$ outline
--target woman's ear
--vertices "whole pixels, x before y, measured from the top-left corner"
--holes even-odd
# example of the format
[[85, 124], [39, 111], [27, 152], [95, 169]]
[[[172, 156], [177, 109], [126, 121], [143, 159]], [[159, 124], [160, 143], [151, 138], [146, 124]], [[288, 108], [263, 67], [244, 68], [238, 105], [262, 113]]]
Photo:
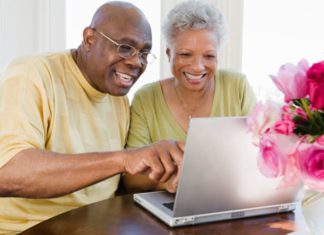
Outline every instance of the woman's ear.
[[84, 47], [87, 50], [85, 51], [90, 51], [90, 50], [92, 46], [95, 42], [96, 40], [96, 38], [94, 34], [95, 34], [95, 30], [94, 29], [90, 27], [86, 27], [83, 32], [83, 41], [82, 43]]
[[169, 63], [170, 61], [170, 48], [167, 48], [166, 50], [166, 54], [168, 58]]

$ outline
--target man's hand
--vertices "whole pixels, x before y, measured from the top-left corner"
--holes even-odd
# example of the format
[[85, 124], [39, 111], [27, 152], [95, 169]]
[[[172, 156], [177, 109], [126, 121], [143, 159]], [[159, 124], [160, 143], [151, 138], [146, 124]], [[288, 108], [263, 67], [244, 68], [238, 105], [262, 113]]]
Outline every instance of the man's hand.
[[175, 191], [178, 180], [178, 173], [182, 163], [184, 147], [184, 142], [168, 141], [160, 141], [150, 145], [136, 149], [128, 150], [126, 158], [124, 164], [126, 172], [132, 174], [146, 174], [149, 178], [153, 180], [161, 183], [166, 182], [169, 180], [167, 190], [173, 192], [171, 191]]

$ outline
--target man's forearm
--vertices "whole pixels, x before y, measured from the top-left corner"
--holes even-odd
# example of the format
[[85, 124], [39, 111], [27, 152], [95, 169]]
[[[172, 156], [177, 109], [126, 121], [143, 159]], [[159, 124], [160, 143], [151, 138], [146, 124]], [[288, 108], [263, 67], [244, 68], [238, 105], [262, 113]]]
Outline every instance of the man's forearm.
[[149, 179], [162, 183], [166, 182], [177, 173], [182, 161], [183, 149], [179, 143], [172, 141], [160, 141], [153, 144], [136, 149], [132, 149], [116, 152], [100, 152], [96, 153], [64, 154], [56, 153], [35, 149], [28, 149], [19, 153], [0, 169], [0, 196], [7, 197], [46, 198], [62, 196], [78, 190], [123, 172], [129, 173], [133, 175], [138, 174], [148, 174]]
[[125, 152], [95, 153], [73, 154], [63, 154], [48, 152], [36, 149], [28, 149], [19, 153], [4, 166], [0, 170], [0, 196], [22, 197], [33, 198], [46, 198], [62, 196], [98, 182], [124, 171], [124, 166]]

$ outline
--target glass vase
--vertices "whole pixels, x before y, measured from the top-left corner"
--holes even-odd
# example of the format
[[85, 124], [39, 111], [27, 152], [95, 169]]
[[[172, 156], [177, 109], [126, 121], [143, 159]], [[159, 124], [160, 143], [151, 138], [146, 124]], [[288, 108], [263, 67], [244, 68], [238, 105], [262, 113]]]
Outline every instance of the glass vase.
[[305, 188], [301, 206], [305, 221], [309, 228], [310, 232], [311, 235], [324, 235], [324, 192], [320, 192], [312, 190]]

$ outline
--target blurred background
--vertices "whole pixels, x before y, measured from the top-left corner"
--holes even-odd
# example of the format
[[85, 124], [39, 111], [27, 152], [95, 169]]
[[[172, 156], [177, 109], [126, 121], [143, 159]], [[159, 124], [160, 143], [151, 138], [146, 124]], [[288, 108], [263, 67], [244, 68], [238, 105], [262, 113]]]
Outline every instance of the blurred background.
[[[210, 0], [210, 2], [220, 9], [225, 16], [228, 26], [228, 38], [220, 53], [219, 62], [219, 68], [228, 68], [240, 71], [246, 74], [259, 99], [269, 99], [279, 100], [281, 96], [272, 83], [269, 74], [276, 74], [280, 66], [285, 62], [297, 63], [300, 59], [305, 58], [311, 63], [324, 60], [324, 32], [322, 25], [324, 21], [324, 0]], [[34, 53], [43, 52], [57, 51], [75, 48], [82, 42], [82, 30], [90, 24], [91, 18], [95, 11], [106, 0], [0, 0], [0, 73], [11, 60], [16, 57]], [[134, 93], [143, 84], [170, 76], [169, 66], [165, 54], [165, 44], [160, 32], [162, 20], [173, 6], [182, 0], [127, 0], [142, 9], [153, 27], [153, 47], [152, 51], [158, 58], [152, 65], [148, 66], [146, 71], [128, 95], [131, 100]]]

